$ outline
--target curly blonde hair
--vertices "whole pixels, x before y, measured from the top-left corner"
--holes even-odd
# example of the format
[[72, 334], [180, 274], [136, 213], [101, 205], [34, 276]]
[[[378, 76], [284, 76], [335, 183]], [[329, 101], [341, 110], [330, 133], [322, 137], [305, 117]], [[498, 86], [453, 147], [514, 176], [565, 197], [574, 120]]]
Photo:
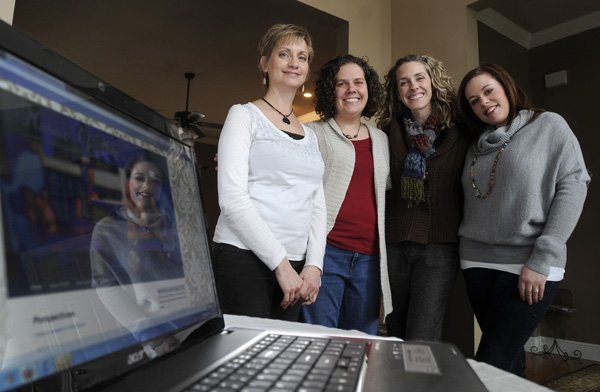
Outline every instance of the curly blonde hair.
[[402, 65], [406, 63], [416, 61], [422, 63], [429, 74], [432, 84], [432, 103], [433, 111], [437, 116], [439, 122], [444, 124], [446, 128], [451, 127], [455, 120], [455, 112], [456, 94], [451, 79], [447, 74], [442, 62], [428, 55], [419, 55], [411, 54], [400, 58], [396, 62], [390, 69], [385, 77], [384, 87], [386, 92], [386, 96], [384, 104], [379, 114], [379, 118], [377, 122], [378, 127], [382, 129], [386, 128], [392, 121], [395, 117], [401, 116], [408, 112], [408, 108], [399, 100], [396, 73], [397, 69]]

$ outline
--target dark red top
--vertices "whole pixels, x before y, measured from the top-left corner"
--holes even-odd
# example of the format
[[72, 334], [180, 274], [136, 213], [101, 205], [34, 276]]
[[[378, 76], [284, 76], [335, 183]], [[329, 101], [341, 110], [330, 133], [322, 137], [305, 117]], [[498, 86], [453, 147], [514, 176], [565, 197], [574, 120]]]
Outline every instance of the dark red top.
[[327, 238], [329, 244], [339, 248], [368, 255], [378, 255], [377, 215], [374, 182], [374, 169], [371, 139], [367, 138], [359, 141], [353, 141], [355, 152], [355, 165], [349, 186], [334, 225]]

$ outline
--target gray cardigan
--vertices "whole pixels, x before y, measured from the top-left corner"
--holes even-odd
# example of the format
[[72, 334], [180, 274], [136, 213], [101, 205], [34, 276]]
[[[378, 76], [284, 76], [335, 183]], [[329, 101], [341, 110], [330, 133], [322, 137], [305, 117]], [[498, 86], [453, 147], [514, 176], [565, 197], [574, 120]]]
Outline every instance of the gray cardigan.
[[[465, 196], [463, 220], [459, 229], [461, 259], [471, 261], [504, 264], [523, 264], [535, 271], [547, 275], [551, 266], [564, 268], [566, 263], [566, 242], [576, 225], [582, 210], [590, 180], [578, 141], [566, 122], [559, 114], [548, 112], [541, 113], [533, 122], [528, 122], [532, 115], [530, 111], [522, 110], [509, 126], [484, 131], [477, 142], [467, 153], [462, 179]], [[469, 169], [476, 154], [477, 160], [473, 166], [475, 183], [483, 195], [487, 192], [492, 166], [503, 143], [510, 138], [509, 143], [497, 163], [495, 185], [488, 198], [475, 198]]]
[[[355, 162], [355, 154], [352, 142], [345, 137], [337, 124], [333, 119], [306, 124], [315, 131], [319, 143], [319, 147], [325, 164], [325, 171], [323, 179], [324, 184], [327, 212], [327, 228], [325, 232], [329, 233], [333, 227], [345, 196], [353, 173]], [[380, 130], [367, 124], [372, 145], [374, 164], [374, 174], [375, 194], [377, 206], [377, 213], [380, 261], [380, 275], [383, 303], [384, 316], [388, 315], [392, 310], [391, 294], [388, 276], [387, 257], [385, 239], [385, 193], [390, 184], [389, 175], [389, 150], [387, 136]]]

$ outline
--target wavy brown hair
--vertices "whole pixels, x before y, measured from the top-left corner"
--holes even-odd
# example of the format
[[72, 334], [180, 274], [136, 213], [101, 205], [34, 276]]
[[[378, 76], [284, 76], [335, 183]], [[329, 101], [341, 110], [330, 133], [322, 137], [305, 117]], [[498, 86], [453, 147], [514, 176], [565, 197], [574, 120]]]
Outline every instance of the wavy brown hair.
[[488, 124], [480, 120], [474, 112], [465, 94], [467, 84], [475, 77], [483, 74], [487, 74], [496, 80], [503, 88], [509, 104], [509, 111], [506, 124], [510, 124], [520, 110], [526, 109], [535, 112], [530, 121], [532, 121], [545, 110], [533, 106], [525, 92], [520, 87], [514, 79], [504, 68], [497, 64], [491, 63], [484, 63], [467, 73], [462, 80], [458, 90], [457, 110], [460, 121], [474, 134], [479, 134]]
[[315, 90], [315, 111], [324, 121], [334, 117], [336, 110], [336, 88], [337, 76], [341, 67], [346, 64], [357, 64], [363, 71], [368, 91], [368, 102], [360, 115], [368, 118], [377, 113], [383, 101], [383, 90], [378, 75], [371, 65], [368, 64], [367, 60], [348, 54], [335, 57], [323, 65], [319, 72]]
[[384, 129], [391, 123], [393, 119], [406, 114], [409, 110], [401, 101], [399, 98], [396, 74], [399, 67], [406, 63], [416, 61], [422, 63], [429, 75], [432, 85], [432, 108], [438, 119], [447, 128], [453, 125], [455, 118], [455, 110], [456, 94], [451, 79], [447, 74], [442, 62], [428, 55], [419, 55], [411, 54], [400, 58], [396, 62], [390, 69], [386, 75], [384, 86], [386, 94], [385, 102], [379, 114], [379, 118], [377, 122], [379, 128]]

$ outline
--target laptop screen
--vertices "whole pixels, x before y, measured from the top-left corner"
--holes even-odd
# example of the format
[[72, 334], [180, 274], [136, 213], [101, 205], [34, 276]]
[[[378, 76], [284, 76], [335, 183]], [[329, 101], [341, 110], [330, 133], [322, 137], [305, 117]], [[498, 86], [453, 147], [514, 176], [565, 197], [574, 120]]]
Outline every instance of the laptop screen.
[[180, 143], [168, 135], [171, 126], [156, 114], [2, 23], [0, 30], [0, 81], [0, 390], [13, 389], [58, 374], [72, 378], [69, 382], [75, 390], [84, 389], [167, 353], [179, 346], [189, 328], [220, 316], [213, 281], [204, 215], [193, 155]]

